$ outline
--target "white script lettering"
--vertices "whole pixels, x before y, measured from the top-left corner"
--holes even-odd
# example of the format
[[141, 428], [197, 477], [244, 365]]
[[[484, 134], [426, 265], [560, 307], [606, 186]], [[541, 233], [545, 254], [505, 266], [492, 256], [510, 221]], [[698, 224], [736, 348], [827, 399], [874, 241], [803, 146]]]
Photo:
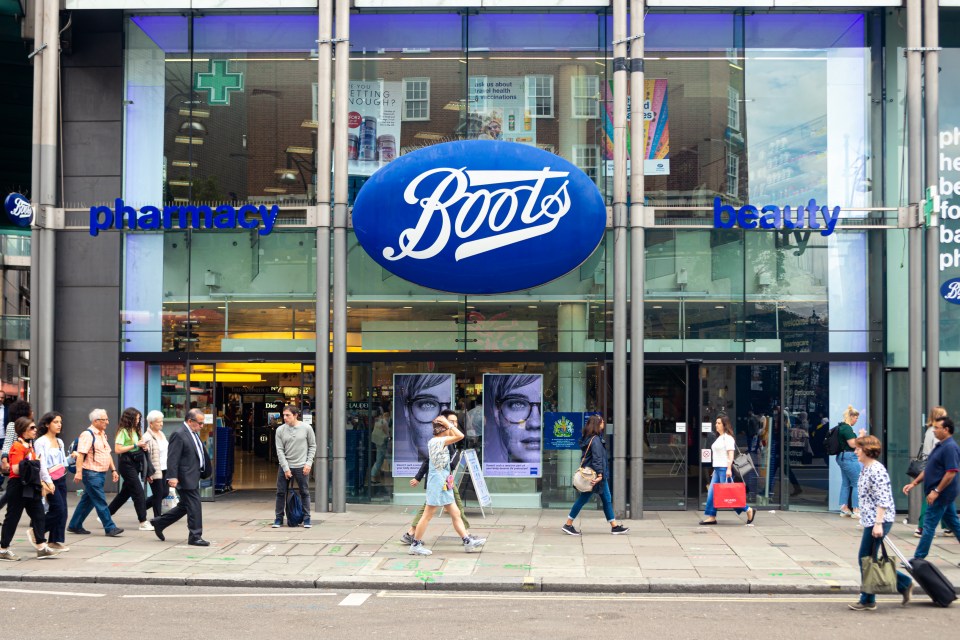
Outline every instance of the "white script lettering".
[[946, 295], [943, 297], [947, 300], [955, 300], [960, 299], [960, 282], [951, 282]]
[[[446, 248], [452, 233], [462, 240], [470, 239], [486, 225], [492, 235], [460, 243], [455, 252], [456, 261], [551, 233], [571, 207], [567, 186], [569, 181], [565, 180], [554, 193], [541, 198], [541, 193], [547, 180], [567, 177], [569, 172], [553, 171], [548, 167], [538, 171], [521, 171], [467, 170], [463, 168], [434, 168], [417, 176], [405, 189], [403, 196], [406, 203], [420, 206], [421, 212], [416, 225], [403, 230], [398, 238], [399, 252], [392, 247], [383, 249], [383, 256], [392, 262], [405, 257], [421, 260], [433, 257]], [[443, 176], [429, 194], [417, 191], [424, 180], [435, 175]], [[523, 228], [505, 232], [518, 215]], [[491, 190], [476, 187], [500, 186], [518, 183], [533, 183]], [[436, 215], [440, 229], [433, 223]], [[434, 236], [427, 239], [428, 228]]]
[[11, 211], [11, 215], [18, 218], [27, 218], [32, 216], [33, 212], [31, 205], [24, 200], [18, 200], [15, 208]]

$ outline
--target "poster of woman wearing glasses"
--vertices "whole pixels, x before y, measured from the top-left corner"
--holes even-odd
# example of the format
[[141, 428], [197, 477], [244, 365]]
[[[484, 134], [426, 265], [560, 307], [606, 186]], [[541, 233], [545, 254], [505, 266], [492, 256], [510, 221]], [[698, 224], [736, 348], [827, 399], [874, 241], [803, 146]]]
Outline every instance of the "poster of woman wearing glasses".
[[418, 471], [423, 460], [428, 458], [428, 442], [433, 437], [432, 422], [443, 410], [452, 408], [455, 378], [453, 374], [393, 374], [394, 394], [393, 404], [394, 427], [393, 477], [413, 477]]
[[484, 415], [483, 440], [483, 472], [486, 477], [540, 477], [542, 472], [542, 375], [522, 374], [484, 374], [483, 379], [483, 403]]

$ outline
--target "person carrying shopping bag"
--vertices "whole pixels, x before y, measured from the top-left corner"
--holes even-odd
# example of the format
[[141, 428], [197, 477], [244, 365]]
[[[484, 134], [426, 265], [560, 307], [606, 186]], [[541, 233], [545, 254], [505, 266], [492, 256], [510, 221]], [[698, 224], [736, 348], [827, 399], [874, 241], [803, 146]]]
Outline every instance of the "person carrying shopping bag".
[[[704, 516], [704, 520], [700, 521], [699, 525], [717, 525], [717, 509], [714, 502], [715, 485], [733, 482], [733, 464], [737, 447], [734, 437], [730, 419], [725, 415], [720, 415], [715, 422], [715, 429], [718, 436], [712, 446], [712, 461], [713, 471], [709, 487]], [[752, 525], [756, 515], [756, 509], [748, 506], [734, 509], [738, 515], [743, 512], [747, 513], [747, 525]]]

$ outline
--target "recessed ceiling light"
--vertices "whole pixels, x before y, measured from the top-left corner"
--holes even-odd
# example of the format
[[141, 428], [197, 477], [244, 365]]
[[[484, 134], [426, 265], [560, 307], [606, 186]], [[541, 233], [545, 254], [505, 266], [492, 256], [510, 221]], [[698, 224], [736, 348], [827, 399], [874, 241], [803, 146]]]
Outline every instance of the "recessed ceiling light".
[[653, 305], [652, 308], [655, 309], [661, 309], [663, 308], [662, 305]]
[[289, 307], [285, 306], [282, 305], [277, 308], [281, 309], [286, 309]]
[[725, 308], [724, 305], [715, 305], [715, 309], [721, 309], [721, 310]]
[[536, 309], [538, 308], [537, 305], [528, 305], [528, 308], [531, 309]]
[[401, 308], [406, 309], [411, 309], [414, 307], [410, 306], [404, 306]]

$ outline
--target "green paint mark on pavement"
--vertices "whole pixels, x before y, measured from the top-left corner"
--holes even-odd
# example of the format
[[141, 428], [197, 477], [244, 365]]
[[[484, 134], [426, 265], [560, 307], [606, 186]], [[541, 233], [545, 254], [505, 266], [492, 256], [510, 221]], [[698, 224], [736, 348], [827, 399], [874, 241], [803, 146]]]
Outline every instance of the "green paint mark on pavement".
[[435, 578], [442, 577], [444, 572], [440, 571], [427, 571], [419, 570], [415, 572], [415, 577], [423, 582], [428, 583], [432, 583], [436, 581]]

